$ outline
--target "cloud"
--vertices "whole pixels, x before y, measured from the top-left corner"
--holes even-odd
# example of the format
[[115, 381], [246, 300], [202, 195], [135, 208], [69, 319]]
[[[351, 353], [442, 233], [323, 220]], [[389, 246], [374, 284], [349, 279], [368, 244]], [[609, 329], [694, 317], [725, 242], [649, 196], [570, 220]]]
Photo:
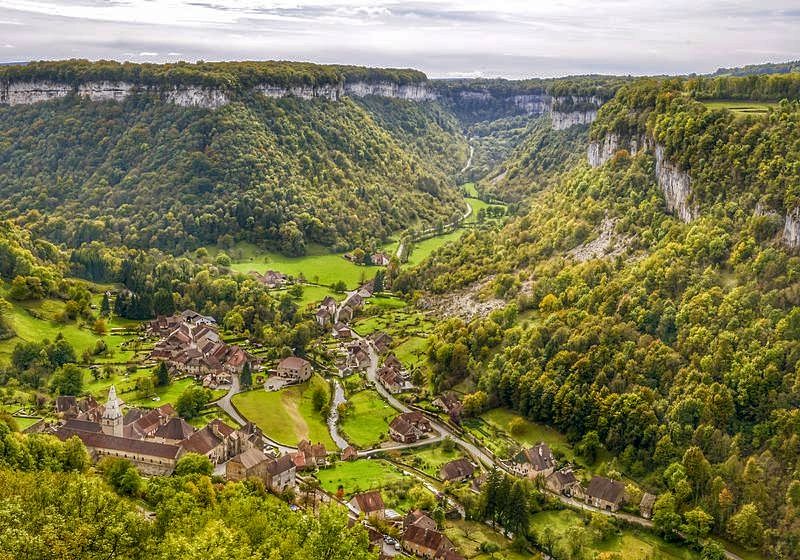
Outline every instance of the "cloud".
[[650, 73], [706, 72], [724, 66], [797, 58], [800, 51], [797, 0], [763, 0], [755, 7], [750, 0], [604, 0], [559, 0], [550, 3], [525, 0], [482, 1], [478, 0], [273, 0], [268, 2], [261, 0], [2, 0], [0, 23], [14, 22], [2, 31], [3, 38], [18, 47], [13, 58], [62, 58], [67, 51], [89, 58], [169, 60], [179, 56], [187, 60], [256, 59], [286, 59], [419, 68], [434, 76], [475, 75], [502, 75], [510, 77], [574, 74], [587, 72]]

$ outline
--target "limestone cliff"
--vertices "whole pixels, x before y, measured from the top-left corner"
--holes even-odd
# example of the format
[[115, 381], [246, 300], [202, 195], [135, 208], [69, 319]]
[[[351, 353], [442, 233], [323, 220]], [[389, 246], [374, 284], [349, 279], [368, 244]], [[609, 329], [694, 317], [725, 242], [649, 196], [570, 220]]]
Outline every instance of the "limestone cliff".
[[656, 143], [655, 147], [657, 183], [663, 192], [668, 210], [685, 222], [691, 222], [697, 215], [697, 211], [690, 201], [691, 196], [690, 177], [688, 173], [680, 169], [665, 157], [663, 147]]
[[786, 246], [792, 249], [800, 249], [800, 206], [792, 211], [786, 214], [783, 233], [783, 241]]
[[552, 128], [555, 130], [564, 130], [577, 125], [588, 125], [595, 121], [597, 117], [597, 110], [586, 110], [582, 111], [572, 111], [568, 112], [554, 111], [551, 116], [552, 120]]
[[617, 133], [609, 133], [600, 141], [594, 141], [590, 142], [587, 152], [588, 161], [591, 167], [598, 167], [604, 164], [610, 159], [620, 150], [627, 150], [631, 155], [635, 155], [639, 151], [647, 147], [646, 139], [644, 137], [640, 138], [621, 138]]
[[656, 180], [663, 193], [668, 211], [672, 213], [685, 222], [689, 222], [696, 218], [698, 213], [696, 206], [691, 201], [691, 179], [689, 174], [667, 159], [662, 145], [654, 144], [646, 138], [624, 138], [615, 133], [608, 133], [599, 141], [592, 141], [587, 150], [587, 158], [591, 167], [598, 167], [604, 164], [620, 150], [627, 150], [631, 155], [635, 155], [638, 151], [652, 147], [655, 155], [656, 165]]
[[[0, 83], [0, 104], [15, 105], [36, 103], [75, 95], [89, 98], [94, 101], [120, 101], [135, 93], [150, 95], [160, 98], [166, 102], [182, 106], [215, 109], [230, 103], [232, 97], [228, 92], [215, 88], [196, 86], [178, 86], [167, 88], [141, 86], [125, 82], [87, 82], [74, 86], [69, 84], [46, 81]], [[321, 98], [335, 101], [345, 96], [363, 97], [368, 96], [377, 96], [416, 101], [434, 100], [435, 95], [425, 83], [415, 83], [401, 84], [384, 81], [380, 82], [367, 82], [359, 81], [315, 86], [279, 86], [271, 84], [261, 84], [253, 88], [254, 92], [273, 98], [294, 97], [305, 99]]]

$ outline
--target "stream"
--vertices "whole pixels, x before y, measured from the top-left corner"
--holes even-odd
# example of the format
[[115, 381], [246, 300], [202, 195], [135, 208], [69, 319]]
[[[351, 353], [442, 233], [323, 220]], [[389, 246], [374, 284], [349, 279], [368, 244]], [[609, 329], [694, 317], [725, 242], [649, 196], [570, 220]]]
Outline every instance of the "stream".
[[349, 444], [341, 435], [338, 430], [338, 424], [339, 416], [338, 405], [342, 403], [346, 402], [344, 391], [339, 381], [335, 379], [334, 384], [334, 389], [330, 412], [327, 421], [331, 437], [340, 450], [344, 450]]

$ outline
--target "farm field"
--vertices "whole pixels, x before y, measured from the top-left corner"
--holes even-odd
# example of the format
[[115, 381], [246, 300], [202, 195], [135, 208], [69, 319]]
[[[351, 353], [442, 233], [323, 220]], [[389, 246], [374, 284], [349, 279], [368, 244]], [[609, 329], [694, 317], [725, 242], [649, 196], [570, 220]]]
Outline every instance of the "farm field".
[[386, 461], [374, 459], [361, 459], [354, 461], [336, 463], [334, 467], [320, 470], [316, 475], [322, 488], [328, 492], [335, 493], [340, 485], [344, 488], [345, 495], [350, 496], [356, 493], [381, 488], [405, 478], [401, 471]]
[[459, 228], [451, 232], [436, 236], [414, 243], [412, 250], [407, 260], [407, 266], [415, 266], [423, 261], [437, 249], [449, 242], [459, 239], [463, 234], [465, 229]]
[[731, 111], [736, 115], [740, 117], [748, 115], [762, 115], [767, 113], [770, 108], [777, 105], [773, 102], [758, 101], [738, 100], [704, 100], [703, 103], [711, 109], [727, 109]]
[[385, 402], [375, 391], [367, 389], [357, 392], [348, 398], [348, 410], [340, 422], [341, 429], [346, 439], [359, 448], [369, 448], [387, 439], [389, 422], [397, 415], [396, 411]]
[[329, 450], [335, 448], [324, 419], [318, 412], [314, 411], [311, 396], [314, 387], [322, 387], [325, 391], [329, 391], [329, 386], [320, 376], [314, 376], [306, 383], [271, 392], [260, 389], [238, 394], [233, 397], [233, 403], [245, 418], [259, 426], [268, 437], [280, 443], [293, 446], [303, 439], [324, 443]]
[[[685, 547], [668, 543], [656, 536], [647, 532], [630, 529], [626, 529], [600, 542], [593, 542], [590, 535], [587, 535], [587, 542], [578, 544], [583, 550], [598, 553], [606, 552], [624, 554], [625, 560], [649, 560], [655, 558], [662, 560], [692, 560], [699, 559], [699, 555]], [[585, 526], [581, 515], [571, 510], [538, 512], [531, 517], [530, 531], [540, 536], [545, 529], [551, 531], [557, 546], [570, 547], [574, 545], [574, 528]]]

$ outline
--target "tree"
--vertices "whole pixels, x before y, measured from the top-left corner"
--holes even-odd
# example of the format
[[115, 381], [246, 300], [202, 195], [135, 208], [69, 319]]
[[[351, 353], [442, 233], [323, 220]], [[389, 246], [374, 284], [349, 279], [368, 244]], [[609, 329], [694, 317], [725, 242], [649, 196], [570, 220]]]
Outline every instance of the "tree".
[[341, 280], [337, 280], [331, 287], [334, 292], [339, 293], [343, 293], [347, 290], [347, 286], [345, 282]]
[[599, 451], [601, 447], [601, 442], [598, 433], [593, 430], [585, 434], [579, 443], [576, 449], [579, 455], [585, 459], [589, 464], [593, 464], [596, 462]]
[[464, 396], [462, 400], [462, 415], [468, 417], [476, 416], [484, 410], [488, 402], [488, 395], [483, 391], [475, 391], [477, 392], [470, 393]]
[[727, 531], [732, 540], [740, 544], [745, 548], [749, 550], [754, 550], [758, 548], [762, 542], [764, 531], [763, 523], [759, 516], [757, 507], [751, 503], [745, 505], [735, 514], [729, 520], [727, 526]]
[[93, 323], [92, 328], [93, 333], [99, 336], [104, 336], [107, 334], [108, 330], [106, 319], [102, 317], [98, 317]]
[[204, 388], [199, 386], [190, 386], [184, 390], [182, 394], [178, 397], [176, 404], [176, 410], [178, 415], [186, 419], [191, 419], [198, 415], [203, 408], [209, 403], [213, 396], [210, 390]]
[[171, 380], [166, 362], [161, 361], [156, 368], [155, 372], [156, 386], [163, 387], [169, 385]]
[[183, 476], [195, 474], [210, 476], [213, 471], [213, 465], [208, 457], [197, 453], [189, 452], [182, 456], [176, 463], [175, 472], [176, 476]]
[[515, 417], [509, 422], [508, 427], [508, 431], [512, 436], [516, 436], [520, 435], [525, 432], [526, 427], [526, 423], [524, 419], [520, 417]]
[[111, 457], [105, 457], [98, 465], [106, 481], [115, 491], [121, 495], [130, 496], [136, 496], [140, 493], [143, 486], [143, 482], [137, 470], [129, 460], [121, 458]]
[[676, 511], [676, 507], [674, 498], [671, 492], [664, 492], [659, 496], [654, 505], [652, 518], [655, 530], [668, 539], [672, 538], [679, 528], [681, 523], [680, 515]]
[[376, 273], [374, 279], [374, 292], [379, 293], [384, 291], [384, 285], [386, 272], [382, 269], [379, 269]]
[[250, 388], [252, 385], [252, 376], [250, 362], [245, 360], [240, 377], [240, 383], [243, 388]]
[[324, 415], [327, 411], [329, 399], [328, 393], [323, 386], [318, 385], [312, 390], [312, 394], [311, 396], [313, 409], [320, 413]]
[[684, 522], [680, 527], [680, 529], [689, 544], [698, 545], [707, 535], [713, 521], [713, 517], [698, 507], [684, 514]]
[[73, 364], [67, 364], [55, 372], [52, 377], [50, 383], [51, 390], [54, 394], [61, 395], [80, 395], [83, 388], [83, 373], [78, 367]]
[[103, 317], [109, 317], [111, 313], [111, 307], [108, 292], [105, 292], [102, 299], [100, 311], [100, 315]]
[[710, 540], [703, 545], [701, 555], [701, 560], [725, 560], [727, 557], [725, 553], [725, 549], [718, 543], [712, 540]]

